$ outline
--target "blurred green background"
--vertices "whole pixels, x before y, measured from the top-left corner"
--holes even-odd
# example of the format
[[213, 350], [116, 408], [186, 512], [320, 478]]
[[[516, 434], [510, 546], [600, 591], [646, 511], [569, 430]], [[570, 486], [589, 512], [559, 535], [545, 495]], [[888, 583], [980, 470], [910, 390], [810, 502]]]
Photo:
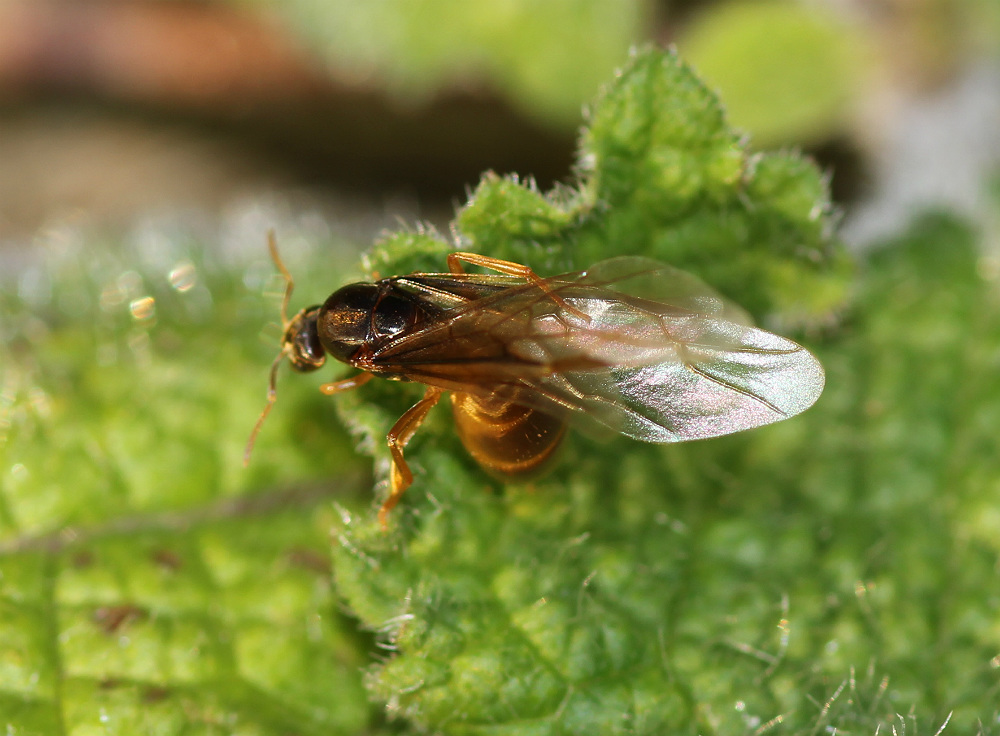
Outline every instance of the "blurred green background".
[[[1000, 468], [996, 459], [1000, 251], [1000, 4], [993, 0], [646, 1], [604, 0], [152, 1], [0, 0], [0, 722], [12, 733], [402, 733], [767, 732], [935, 733], [953, 711], [955, 733], [996, 733], [1000, 727]], [[819, 353], [831, 378], [826, 397], [802, 422], [715, 444], [632, 450], [625, 465], [603, 466], [585, 442], [571, 450], [595, 478], [620, 478], [622, 526], [589, 534], [594, 480], [559, 474], [542, 493], [466, 494], [489, 509], [492, 527], [426, 517], [431, 536], [412, 518], [399, 538], [369, 533], [373, 485], [385, 468], [364, 455], [382, 442], [374, 428], [413, 398], [379, 387], [341, 402], [318, 398], [315, 379], [286, 376], [249, 471], [240, 466], [243, 444], [263, 403], [281, 285], [265, 252], [266, 231], [275, 227], [300, 306], [388, 264], [438, 262], [444, 243], [424, 238], [423, 222], [443, 233], [484, 171], [533, 177], [542, 191], [573, 181], [582, 114], [626, 62], [631, 47], [670, 44], [715, 93], [751, 152], [801, 150], [819, 163], [835, 204], [808, 187], [791, 194], [815, 202], [813, 236], [830, 248], [829, 281], [812, 282], [776, 258], [763, 279], [739, 286], [738, 259], [682, 263]], [[551, 555], [536, 568], [495, 559], [494, 593], [523, 606], [512, 619], [536, 648], [614, 662], [564, 698], [508, 661], [520, 656], [488, 600], [464, 600], [480, 570], [439, 564], [444, 535], [448, 560], [512, 549]], [[423, 468], [444, 490], [412, 501], [418, 521], [435, 502], [460, 507], [450, 485], [486, 482], [455, 453], [444, 415], [431, 420]], [[672, 664], [650, 681], [634, 646], [641, 628], [687, 607], [691, 631], [648, 629], [649, 659], [668, 635], [683, 641]], [[549, 577], [570, 602], [594, 594], [588, 616], [543, 609]], [[462, 225], [489, 235], [504, 219], [491, 212], [488, 188]], [[540, 634], [576, 620], [594, 641], [554, 644]], [[509, 717], [481, 690], [549, 714], [535, 719]], [[357, 257], [387, 230], [403, 230], [367, 264]], [[605, 597], [559, 575], [591, 572]], [[561, 482], [581, 511], [550, 499]], [[650, 479], [665, 477], [672, 488], [649, 499]], [[421, 562], [441, 575], [421, 585]], [[462, 636], [477, 643], [448, 660]], [[480, 535], [499, 527], [505, 546]], [[739, 227], [719, 225], [720, 243]]]

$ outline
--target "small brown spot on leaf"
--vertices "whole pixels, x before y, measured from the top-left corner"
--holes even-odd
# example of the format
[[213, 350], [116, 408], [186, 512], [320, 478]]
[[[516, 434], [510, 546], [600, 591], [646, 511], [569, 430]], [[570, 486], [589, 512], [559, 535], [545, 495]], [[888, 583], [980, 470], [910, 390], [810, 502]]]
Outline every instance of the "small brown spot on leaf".
[[130, 604], [125, 604], [118, 606], [99, 607], [94, 613], [94, 621], [108, 635], [118, 632], [121, 628], [130, 624], [134, 621], [148, 616], [148, 611], [144, 608]]
[[143, 703], [150, 704], [154, 704], [162, 701], [168, 698], [170, 694], [170, 689], [162, 686], [150, 686], [143, 691], [142, 698]]
[[89, 551], [79, 551], [72, 555], [71, 560], [71, 564], [74, 568], [81, 569], [89, 567], [94, 563], [94, 554]]
[[175, 572], [181, 568], [183, 563], [181, 557], [174, 551], [167, 549], [160, 549], [153, 552], [151, 556], [154, 563], [166, 571]]

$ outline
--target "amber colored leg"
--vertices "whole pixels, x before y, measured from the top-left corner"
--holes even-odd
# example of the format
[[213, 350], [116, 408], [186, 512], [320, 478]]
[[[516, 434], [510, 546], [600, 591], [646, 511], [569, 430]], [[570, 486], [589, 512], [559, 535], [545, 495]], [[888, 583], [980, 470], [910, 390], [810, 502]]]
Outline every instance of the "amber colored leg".
[[544, 280], [540, 277], [528, 266], [475, 253], [458, 251], [451, 253], [446, 257], [450, 273], [460, 274], [465, 273], [462, 262], [486, 268], [507, 275], [519, 277], [537, 286], [562, 308], [582, 319], [589, 322], [590, 317], [567, 303], [550, 289]]
[[429, 385], [423, 398], [404, 413], [387, 434], [387, 443], [392, 455], [392, 463], [390, 479], [390, 495], [383, 504], [378, 513], [379, 522], [383, 529], [387, 529], [387, 515], [396, 506], [406, 489], [411, 485], [413, 478], [412, 473], [404, 459], [403, 450], [433, 407], [441, 397], [443, 390]]
[[542, 279], [528, 266], [475, 253], [458, 251], [449, 254], [446, 258], [450, 273], [464, 273], [462, 262], [482, 267], [508, 275], [520, 277], [542, 286]]
[[373, 377], [373, 373], [360, 373], [358, 375], [342, 380], [321, 385], [319, 390], [326, 395], [331, 395], [356, 388], [361, 386], [368, 382]]

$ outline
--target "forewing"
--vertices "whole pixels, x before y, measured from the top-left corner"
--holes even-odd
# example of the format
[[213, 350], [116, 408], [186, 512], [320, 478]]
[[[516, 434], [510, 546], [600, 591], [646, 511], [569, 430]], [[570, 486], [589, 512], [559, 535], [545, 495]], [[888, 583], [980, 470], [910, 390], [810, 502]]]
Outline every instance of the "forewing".
[[410, 377], [448, 389], [483, 395], [498, 395], [565, 418], [576, 425], [605, 428], [648, 442], [674, 442], [727, 434], [781, 420], [807, 409], [820, 396], [824, 380], [822, 368], [810, 353], [792, 341], [748, 325], [745, 313], [729, 304], [691, 275], [647, 259], [615, 258], [582, 272], [545, 279], [544, 287], [518, 282], [454, 308], [448, 319], [394, 343], [378, 358], [398, 364]]
[[531, 404], [544, 409], [543, 403], [556, 403], [565, 408], [555, 411], [571, 419], [581, 412], [587, 419], [633, 438], [651, 442], [672, 442], [712, 437], [749, 429], [791, 417], [812, 405], [823, 390], [824, 378], [820, 363], [807, 351], [793, 342], [765, 331], [716, 320], [701, 320], [701, 336], [688, 342], [676, 340], [673, 355], [656, 363], [614, 367], [605, 372], [568, 371], [548, 376], [537, 384], [535, 394], [546, 396], [543, 402]]

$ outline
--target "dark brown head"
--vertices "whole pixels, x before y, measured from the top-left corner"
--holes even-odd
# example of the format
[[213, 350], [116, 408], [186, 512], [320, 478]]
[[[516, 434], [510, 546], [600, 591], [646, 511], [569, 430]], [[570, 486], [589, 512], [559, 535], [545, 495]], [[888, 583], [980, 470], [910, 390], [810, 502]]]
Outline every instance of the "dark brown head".
[[309, 372], [319, 369], [325, 362], [325, 352], [318, 333], [317, 322], [321, 308], [316, 305], [302, 310], [286, 324], [281, 342], [281, 351], [279, 358], [287, 356], [294, 370], [298, 372]]

